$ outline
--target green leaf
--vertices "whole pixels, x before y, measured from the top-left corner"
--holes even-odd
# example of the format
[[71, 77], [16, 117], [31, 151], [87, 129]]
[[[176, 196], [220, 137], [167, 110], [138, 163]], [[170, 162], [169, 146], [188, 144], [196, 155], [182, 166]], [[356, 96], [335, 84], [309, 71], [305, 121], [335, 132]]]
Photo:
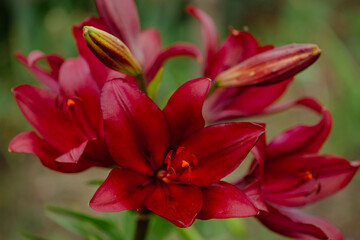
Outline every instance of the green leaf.
[[31, 240], [45, 240], [47, 239], [36, 236], [23, 232], [19, 233], [26, 239]]
[[100, 186], [104, 181], [105, 180], [95, 179], [93, 180], [91, 180], [86, 183], [88, 185]]
[[173, 224], [166, 220], [154, 214], [151, 215], [150, 225], [148, 231], [147, 240], [161, 240], [168, 236], [172, 231], [174, 229]]
[[176, 228], [177, 230], [183, 238], [185, 240], [203, 240], [203, 238], [194, 226], [187, 228]]
[[87, 237], [92, 237], [92, 239], [104, 239], [99, 236], [101, 235], [105, 235], [109, 237], [109, 239], [117, 239], [121, 240], [124, 239], [122, 235], [118, 230], [114, 224], [105, 220], [87, 215], [76, 211], [61, 208], [57, 207], [48, 207], [49, 213], [53, 213], [48, 216], [60, 225], [73, 232], [81, 235]]
[[157, 95], [161, 81], [162, 81], [163, 72], [163, 68], [160, 68], [153, 80], [150, 83], [147, 88], [147, 92], [149, 97], [150, 97], [154, 102]]

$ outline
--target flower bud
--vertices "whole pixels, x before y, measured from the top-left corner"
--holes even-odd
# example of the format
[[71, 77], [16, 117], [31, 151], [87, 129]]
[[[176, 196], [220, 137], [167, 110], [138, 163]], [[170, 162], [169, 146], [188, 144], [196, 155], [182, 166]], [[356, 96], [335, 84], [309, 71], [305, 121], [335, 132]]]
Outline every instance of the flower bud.
[[134, 76], [139, 76], [142, 72], [141, 66], [131, 53], [129, 49], [121, 40], [114, 36], [106, 32], [96, 28], [88, 26], [84, 26], [83, 31], [83, 35], [88, 47], [100, 61], [108, 67], [119, 72], [129, 75]]
[[236, 87], [240, 87], [256, 85], [271, 85], [285, 80], [295, 75], [309, 66], [317, 60], [320, 55], [321, 51], [315, 44], [292, 44], [280, 47], [261, 53], [250, 58], [219, 74], [215, 80], [219, 87], [227, 88]]

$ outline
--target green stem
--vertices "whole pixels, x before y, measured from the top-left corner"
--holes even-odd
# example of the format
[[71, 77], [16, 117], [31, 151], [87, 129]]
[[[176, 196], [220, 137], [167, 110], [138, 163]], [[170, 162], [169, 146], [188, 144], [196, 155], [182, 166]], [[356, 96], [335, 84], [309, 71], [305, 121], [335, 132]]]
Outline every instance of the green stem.
[[150, 216], [148, 211], [145, 210], [145, 211], [139, 213], [137, 217], [137, 223], [135, 235], [134, 240], [145, 240], [150, 220]]
[[139, 89], [146, 93], [147, 95], [146, 85], [144, 79], [143, 74], [141, 74], [137, 76], [136, 77]]

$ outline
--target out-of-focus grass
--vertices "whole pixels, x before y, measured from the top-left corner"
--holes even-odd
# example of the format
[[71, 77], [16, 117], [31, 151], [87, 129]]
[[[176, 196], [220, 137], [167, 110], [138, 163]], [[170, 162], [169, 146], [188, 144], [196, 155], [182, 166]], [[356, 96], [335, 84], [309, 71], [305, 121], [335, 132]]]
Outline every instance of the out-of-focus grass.
[[[295, 42], [312, 42], [318, 44], [323, 51], [322, 58], [308, 70], [299, 75], [284, 98], [289, 99], [306, 95], [316, 96], [332, 111], [334, 119], [333, 131], [322, 152], [339, 153], [350, 159], [359, 158], [360, 152], [358, 137], [360, 130], [359, 86], [360, 32], [360, 2], [352, 0], [315, 1], [305, 0], [279, 0], [275, 1], [257, 0], [251, 1], [237, 0], [188, 1], [184, 0], [138, 0], [139, 13], [143, 27], [158, 27], [162, 34], [164, 47], [178, 40], [201, 43], [199, 24], [182, 10], [188, 2], [206, 9], [215, 18], [222, 40], [228, 32], [228, 24], [240, 29], [246, 27], [264, 43], [272, 43], [279, 45]], [[95, 188], [85, 184], [88, 180], [106, 178], [107, 170], [91, 170], [85, 173], [73, 175], [66, 175], [52, 172], [42, 167], [36, 158], [23, 154], [7, 153], [7, 146], [10, 139], [18, 133], [31, 128], [19, 111], [9, 89], [19, 84], [24, 83], [38, 84], [33, 77], [11, 57], [14, 51], [20, 50], [27, 54], [32, 50], [37, 49], [47, 53], [58, 53], [66, 57], [75, 57], [76, 53], [71, 33], [71, 26], [87, 16], [95, 14], [95, 5], [93, 1], [83, 0], [79, 1], [65, 0], [6, 0], [0, 2], [0, 104], [0, 124], [1, 128], [0, 145], [0, 236], [5, 239], [20, 239], [19, 231], [23, 231], [55, 239], [78, 239], [59, 227], [45, 216], [45, 205], [58, 205], [82, 210], [97, 215], [86, 206]], [[360, 197], [359, 189], [360, 179], [358, 175], [346, 190], [335, 196], [314, 205], [306, 210], [328, 218], [341, 228], [348, 239], [360, 239], [360, 230], [357, 225], [360, 220], [360, 208], [356, 202]], [[284, 239], [271, 233], [253, 219], [222, 220], [200, 221], [195, 224], [196, 232], [206, 239]], [[159, 95], [163, 97], [187, 80], [201, 76], [199, 65], [195, 60], [177, 59], [166, 64]], [[268, 122], [270, 137], [281, 131], [285, 125], [289, 127], [297, 123], [313, 123], [318, 119], [312, 115], [308, 116], [301, 109], [254, 120]], [[186, 239], [187, 235], [196, 234], [186, 230], [181, 234], [173, 231], [168, 239]]]

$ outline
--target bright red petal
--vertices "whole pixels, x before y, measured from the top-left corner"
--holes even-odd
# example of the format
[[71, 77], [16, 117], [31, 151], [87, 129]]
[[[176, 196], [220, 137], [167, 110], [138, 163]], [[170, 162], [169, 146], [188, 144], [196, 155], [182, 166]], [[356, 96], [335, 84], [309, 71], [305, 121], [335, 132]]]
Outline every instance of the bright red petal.
[[116, 79], [107, 82], [104, 86], [101, 97], [101, 103], [105, 125], [105, 137], [107, 141], [110, 152], [116, 162], [122, 167], [146, 174], [151, 174], [161, 166], [167, 153], [170, 140], [170, 135], [167, 121], [161, 110], [157, 107], [155, 103], [134, 85], [120, 79]]
[[[56, 93], [59, 93], [58, 78], [59, 70], [64, 60], [62, 57], [53, 54], [47, 55], [38, 50], [31, 52], [27, 57], [23, 54], [19, 52], [15, 53], [15, 58], [21, 62], [37, 79], [50, 89]], [[49, 71], [42, 67], [36, 64], [41, 60], [46, 60], [50, 67], [50, 71]]]
[[33, 127], [39, 132], [42, 137], [59, 151], [62, 152], [66, 152], [74, 147], [89, 139], [85, 133], [84, 133], [73, 118], [73, 112], [60, 104], [64, 100], [53, 92], [29, 85], [21, 85], [13, 89], [13, 93], [21, 111]]
[[317, 153], [327, 138], [330, 132], [332, 124], [332, 120], [331, 113], [323, 106], [314, 99], [310, 98], [304, 98], [293, 102], [288, 105], [301, 105], [306, 107], [322, 115], [322, 119], [316, 124], [311, 126], [301, 125], [292, 128], [280, 134], [274, 138], [268, 146], [265, 152], [265, 160], [273, 159], [290, 155], [308, 153]]
[[91, 74], [89, 66], [85, 60], [81, 57], [76, 58], [70, 58], [65, 61], [60, 70], [59, 79], [59, 83], [63, 96], [67, 96], [67, 98], [75, 101], [73, 108], [77, 115], [77, 119], [84, 132], [86, 132], [89, 138], [99, 137], [103, 136], [103, 125], [100, 104], [100, 90]]
[[145, 200], [145, 205], [149, 210], [162, 217], [170, 221], [179, 227], [188, 227], [192, 225], [195, 220], [196, 216], [199, 212], [202, 206], [202, 193], [199, 187], [186, 185], [178, 185], [158, 183], [156, 188], [150, 197]]
[[201, 53], [199, 49], [195, 46], [191, 44], [187, 43], [183, 43], [179, 42], [172, 45], [167, 48], [163, 49], [156, 57], [153, 61], [153, 63], [146, 69], [145, 70], [145, 74], [147, 82], [148, 84], [152, 81], [156, 74], [168, 59], [175, 57], [184, 56], [191, 57], [197, 59], [201, 59]]
[[258, 124], [252, 123], [228, 123], [215, 125], [205, 128], [197, 132], [178, 145], [184, 148], [183, 153], [193, 154], [198, 160], [198, 164], [191, 167], [191, 183], [200, 186], [204, 186], [218, 181], [233, 171], [242, 161], [253, 147], [264, 132], [264, 128]]
[[140, 35], [140, 30], [139, 19], [136, 7], [134, 0], [96, 0], [97, 9], [103, 21], [106, 23], [107, 27], [111, 29], [111, 33], [119, 38], [128, 46], [131, 51], [140, 62], [144, 59], [141, 51], [139, 39]]
[[197, 218], [204, 220], [215, 218], [219, 219], [228, 218], [243, 217], [247, 217], [257, 215], [259, 211], [243, 192], [239, 189], [233, 185], [225, 182], [218, 182], [201, 188], [203, 193], [203, 206]]
[[269, 213], [261, 212], [257, 217], [260, 222], [273, 231], [278, 233], [292, 238], [313, 240], [320, 239], [344, 240], [344, 238], [339, 230], [332, 224], [326, 220], [321, 218], [297, 211], [293, 209], [282, 208], [268, 205]]
[[189, 13], [193, 16], [201, 23], [201, 27], [204, 44], [204, 45], [206, 49], [206, 66], [209, 66], [209, 62], [212, 61], [213, 58], [218, 48], [218, 36], [215, 23], [213, 21], [209, 15], [203, 11], [193, 6], [189, 5], [188, 5], [186, 9], [188, 13]]
[[333, 155], [303, 155], [280, 159], [274, 161], [269, 164], [265, 164], [264, 169], [264, 174], [262, 180], [262, 190], [264, 198], [269, 201], [282, 205], [291, 206], [302, 206], [326, 197], [337, 192], [346, 186], [351, 180], [360, 166], [360, 162], [356, 161], [350, 162], [343, 158]]
[[150, 177], [145, 175], [140, 174], [129, 170], [123, 169], [113, 169], [105, 181], [98, 189], [93, 197], [89, 203], [90, 207], [98, 211], [105, 212], [116, 212], [125, 210], [130, 209], [134, 209], [139, 211], [144, 209], [144, 202], [147, 197], [151, 194], [154, 189], [155, 185], [153, 183], [149, 183]]
[[63, 163], [59, 163], [54, 160], [62, 154], [42, 139], [38, 137], [36, 133], [31, 131], [27, 131], [20, 134], [13, 138], [9, 144], [9, 151], [14, 152], [18, 152], [31, 153], [36, 155], [44, 166], [55, 171], [66, 173], [71, 173], [80, 172], [90, 167], [95, 165], [91, 163], [86, 161], [81, 161], [77, 164]]
[[193, 133], [203, 128], [205, 124], [204, 120], [202, 116], [202, 107], [206, 96], [211, 84], [211, 80], [206, 78], [200, 78], [189, 81], [176, 90], [176, 91], [169, 100], [163, 111], [169, 123], [171, 132], [172, 140], [171, 146], [176, 147], [179, 142], [187, 137]]

